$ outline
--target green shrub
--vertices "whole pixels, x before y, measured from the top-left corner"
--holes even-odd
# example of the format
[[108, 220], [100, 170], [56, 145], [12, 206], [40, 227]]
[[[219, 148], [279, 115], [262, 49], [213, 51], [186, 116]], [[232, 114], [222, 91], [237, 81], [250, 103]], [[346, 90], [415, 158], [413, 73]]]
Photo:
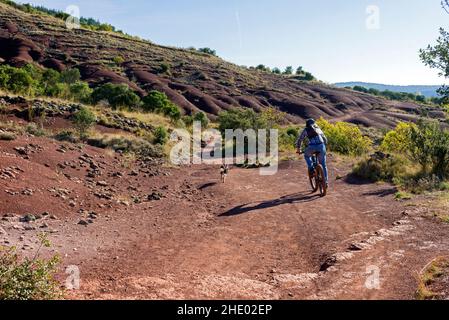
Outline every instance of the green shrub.
[[120, 65], [124, 63], [125, 61], [125, 59], [124, 58], [120, 56], [115, 56], [113, 60], [116, 65]]
[[[56, 256], [48, 260], [39, 258], [39, 249], [33, 259], [27, 258], [20, 258], [14, 248], [10, 248], [0, 247], [0, 300], [48, 300], [60, 298], [61, 294], [58, 284], [55, 279], [55, 275], [60, 259]], [[41, 246], [50, 247], [49, 242], [41, 234]]]
[[55, 135], [55, 139], [59, 141], [62, 141], [74, 143], [78, 142], [78, 140], [75, 136], [74, 132], [73, 132], [69, 130], [63, 130]]
[[211, 49], [206, 47], [207, 48], [199, 48], [198, 51], [199, 52], [215, 56], [217, 55], [216, 50]]
[[435, 175], [419, 175], [419, 174], [411, 179], [406, 180], [401, 184], [405, 189], [414, 194], [421, 194], [425, 192], [440, 191], [447, 191], [447, 182]]
[[363, 136], [362, 132], [358, 126], [349, 123], [339, 122], [332, 124], [322, 118], [317, 121], [317, 123], [323, 131], [328, 139], [328, 148], [332, 151], [351, 156], [359, 156], [368, 152], [372, 145], [372, 141], [367, 137]]
[[181, 119], [181, 112], [179, 108], [169, 100], [165, 93], [154, 90], [148, 93], [148, 95], [143, 98], [143, 109], [148, 112], [161, 113], [168, 117], [173, 121], [177, 121]]
[[194, 120], [192, 115], [186, 115], [182, 117], [182, 120], [186, 126], [191, 126], [193, 124]]
[[75, 69], [68, 69], [61, 72], [60, 77], [60, 81], [64, 83], [71, 84], [73, 84], [79, 81], [80, 81], [81, 77], [80, 72], [79, 70], [74, 68]]
[[26, 132], [34, 136], [41, 137], [46, 135], [46, 134], [45, 130], [40, 127], [35, 123], [29, 123], [26, 127]]
[[91, 98], [93, 91], [89, 86], [87, 82], [78, 81], [74, 83], [69, 85], [69, 90], [70, 94], [69, 98], [72, 100], [84, 103], [89, 103], [91, 100]]
[[299, 133], [299, 129], [297, 128], [290, 127], [288, 128], [284, 128], [280, 130], [279, 135], [279, 147], [280, 151], [294, 151], [296, 147], [295, 148], [295, 143], [298, 137]]
[[87, 133], [90, 128], [96, 123], [96, 117], [94, 113], [88, 108], [86, 107], [82, 107], [79, 111], [74, 114], [73, 118], [73, 122], [74, 126], [77, 130], [81, 139], [85, 139], [87, 137]]
[[405, 179], [411, 176], [411, 163], [404, 157], [379, 153], [377, 153], [359, 162], [353, 169], [353, 173], [359, 177], [375, 182], [380, 181], [401, 183]]
[[33, 88], [36, 84], [35, 80], [32, 76], [29, 71], [24, 68], [17, 68], [11, 67], [7, 65], [0, 65], [0, 83], [1, 87], [12, 92], [22, 94], [34, 94]]
[[293, 67], [291, 66], [287, 66], [284, 72], [285, 75], [292, 75], [293, 73]]
[[170, 72], [171, 66], [167, 63], [162, 63], [160, 64], [159, 73], [165, 74], [163, 73], [165, 73], [169, 74]]
[[158, 112], [171, 103], [171, 102], [168, 98], [165, 93], [154, 90], [149, 92], [147, 96], [146, 96], [142, 99], [143, 103], [143, 108], [145, 111], [154, 112]]
[[111, 107], [115, 109], [121, 107], [135, 108], [140, 106], [141, 102], [139, 96], [134, 93], [126, 84], [113, 84], [109, 83], [101, 86], [95, 89], [92, 94], [92, 100], [95, 104], [103, 100], [107, 101]]
[[441, 127], [441, 126], [437, 121], [429, 122], [420, 121], [417, 126], [412, 126], [411, 135], [412, 146], [411, 151], [412, 158], [422, 166], [424, 172], [428, 172], [441, 178], [445, 178], [449, 177], [449, 131]]
[[163, 127], [159, 127], [155, 129], [154, 134], [154, 143], [156, 144], [165, 145], [168, 140], [168, 134], [167, 130]]
[[201, 123], [202, 128], [207, 128], [209, 124], [209, 120], [206, 115], [205, 113], [200, 111], [193, 116], [193, 120]]
[[380, 149], [384, 152], [407, 153], [409, 152], [413, 142], [411, 141], [412, 128], [416, 126], [410, 123], [406, 123], [400, 122], [394, 130], [388, 132], [385, 136], [381, 144]]
[[402, 154], [408, 157], [412, 161], [420, 165], [422, 175], [435, 175], [443, 179], [449, 177], [449, 132], [445, 129], [437, 122], [433, 121], [432, 122], [420, 121], [416, 124], [401, 123], [393, 130], [387, 133], [381, 145], [381, 150], [389, 152], [394, 152]]
[[226, 129], [234, 129], [232, 130], [240, 129], [244, 130], [251, 129], [261, 129], [266, 127], [266, 123], [264, 123], [263, 119], [252, 109], [235, 108], [230, 110], [226, 111], [220, 113], [218, 117], [219, 126], [219, 130], [224, 134]]

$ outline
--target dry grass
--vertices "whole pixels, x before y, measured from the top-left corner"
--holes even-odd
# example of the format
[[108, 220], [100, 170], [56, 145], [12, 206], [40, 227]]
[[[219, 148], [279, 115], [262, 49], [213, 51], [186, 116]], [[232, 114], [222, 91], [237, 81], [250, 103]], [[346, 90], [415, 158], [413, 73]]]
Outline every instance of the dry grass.
[[449, 269], [449, 261], [448, 257], [438, 257], [425, 266], [418, 276], [418, 288], [416, 292], [416, 299], [421, 300], [433, 300], [441, 298], [440, 294], [432, 291], [429, 287], [433, 284], [440, 278], [448, 273]]
[[171, 121], [167, 118], [159, 114], [151, 113], [146, 113], [130, 111], [119, 111], [119, 114], [123, 117], [124, 117], [137, 120], [143, 123], [151, 125], [156, 127], [161, 126], [165, 127], [166, 128], [174, 128], [174, 126]]

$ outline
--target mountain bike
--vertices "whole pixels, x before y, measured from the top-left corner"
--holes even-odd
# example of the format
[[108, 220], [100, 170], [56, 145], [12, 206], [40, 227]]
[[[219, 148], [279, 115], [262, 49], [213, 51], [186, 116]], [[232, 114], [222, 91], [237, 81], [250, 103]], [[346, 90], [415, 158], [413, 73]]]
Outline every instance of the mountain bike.
[[[313, 154], [312, 155], [312, 161], [314, 170], [308, 174], [309, 176], [309, 180], [314, 193], [318, 191], [319, 190], [321, 198], [327, 195], [327, 187], [326, 180], [324, 174], [324, 170], [322, 166], [318, 161], [319, 153], [315, 153]], [[303, 154], [301, 151], [300, 155]]]

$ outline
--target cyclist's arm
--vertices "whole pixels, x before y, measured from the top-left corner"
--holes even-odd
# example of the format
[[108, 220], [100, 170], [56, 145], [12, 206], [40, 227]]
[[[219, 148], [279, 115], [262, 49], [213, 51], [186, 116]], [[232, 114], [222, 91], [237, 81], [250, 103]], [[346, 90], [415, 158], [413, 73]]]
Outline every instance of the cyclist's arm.
[[304, 140], [307, 136], [307, 132], [304, 130], [301, 134], [297, 140], [295, 144], [297, 149], [297, 150], [301, 150], [302, 144]]

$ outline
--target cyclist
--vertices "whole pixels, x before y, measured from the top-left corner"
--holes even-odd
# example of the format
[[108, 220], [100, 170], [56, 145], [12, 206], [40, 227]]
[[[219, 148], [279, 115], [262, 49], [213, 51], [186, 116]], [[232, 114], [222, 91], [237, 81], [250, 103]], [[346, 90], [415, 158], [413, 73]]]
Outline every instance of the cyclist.
[[313, 175], [315, 170], [313, 164], [312, 155], [315, 153], [319, 153], [318, 161], [322, 165], [326, 181], [326, 185], [328, 186], [328, 172], [326, 160], [326, 147], [328, 140], [323, 132], [316, 123], [315, 119], [308, 119], [306, 122], [306, 127], [301, 133], [299, 137], [296, 142], [296, 145], [298, 154], [301, 154], [301, 150], [302, 144], [305, 139], [308, 139], [309, 143], [307, 147], [304, 152], [305, 159], [309, 170], [309, 175]]

